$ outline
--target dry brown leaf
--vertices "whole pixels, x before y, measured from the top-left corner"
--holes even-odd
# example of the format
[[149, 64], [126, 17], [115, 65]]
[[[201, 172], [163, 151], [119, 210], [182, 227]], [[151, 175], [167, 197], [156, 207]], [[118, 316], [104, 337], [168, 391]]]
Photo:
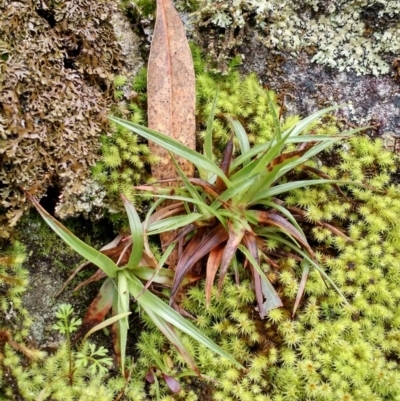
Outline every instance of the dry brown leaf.
[[[191, 149], [195, 149], [196, 138], [195, 133], [195, 78], [192, 57], [182, 22], [171, 0], [157, 0], [156, 23], [151, 48], [148, 67], [148, 81], [147, 85], [148, 97], [148, 127], [175, 139]], [[158, 180], [176, 177], [177, 173], [167, 151], [151, 142], [150, 146], [151, 152], [159, 156], [160, 160], [158, 164], [152, 166], [152, 175]], [[193, 177], [194, 169], [192, 164], [185, 159], [177, 158], [177, 162], [184, 173], [189, 177]], [[175, 236], [174, 232], [161, 236], [162, 244], [168, 243]], [[169, 259], [169, 265], [175, 264], [176, 256]]]
[[[195, 149], [195, 78], [192, 57], [186, 37], [184, 28], [179, 16], [173, 5], [171, 0], [157, 0], [157, 6], [156, 23], [151, 48], [148, 67], [148, 124], [150, 128], [163, 133], [179, 141], [190, 149]], [[150, 144], [152, 152], [160, 156], [160, 163], [152, 167], [152, 173], [158, 179], [163, 179], [175, 177], [176, 173], [167, 151], [154, 144]], [[185, 174], [189, 177], [193, 175], [193, 165], [185, 160], [179, 160], [179, 164]]]

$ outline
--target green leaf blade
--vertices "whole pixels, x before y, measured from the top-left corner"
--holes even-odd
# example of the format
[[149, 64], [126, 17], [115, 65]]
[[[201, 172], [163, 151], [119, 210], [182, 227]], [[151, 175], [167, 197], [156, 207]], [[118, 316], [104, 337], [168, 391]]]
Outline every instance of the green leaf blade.
[[118, 268], [116, 264], [112, 260], [102, 253], [91, 247], [78, 238], [47, 212], [32, 195], [26, 192], [26, 195], [31, 202], [35, 207], [44, 220], [49, 226], [63, 241], [84, 258], [103, 270], [108, 277], [115, 278], [117, 274]]
[[229, 180], [219, 167], [205, 156], [193, 150], [186, 147], [177, 141], [165, 135], [140, 125], [115, 117], [109, 117], [110, 120], [123, 127], [145, 138], [154, 142], [167, 150], [184, 158], [195, 164], [197, 168], [205, 170], [215, 174], [223, 180], [228, 187], [232, 185]]
[[134, 267], [138, 265], [142, 259], [144, 243], [143, 232], [142, 224], [134, 206], [132, 204], [124, 195], [121, 195], [127, 214], [129, 222], [132, 238], [133, 245], [132, 248], [128, 263], [128, 267]]

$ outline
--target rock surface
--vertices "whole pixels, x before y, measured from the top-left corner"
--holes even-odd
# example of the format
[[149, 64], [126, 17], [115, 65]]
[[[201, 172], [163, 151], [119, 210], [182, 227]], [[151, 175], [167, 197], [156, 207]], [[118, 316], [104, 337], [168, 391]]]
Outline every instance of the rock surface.
[[350, 103], [350, 107], [342, 109], [339, 113], [349, 122], [357, 126], [370, 125], [377, 126], [373, 131], [373, 136], [395, 137], [400, 135], [400, 84], [396, 82], [394, 73], [378, 76], [366, 75], [358, 76], [352, 72], [340, 72], [336, 69], [319, 65], [311, 61], [311, 56], [304, 52], [298, 54], [273, 51], [267, 49], [257, 40], [255, 31], [249, 31], [242, 46], [237, 50], [246, 57], [241, 68], [244, 73], [256, 72], [264, 84], [283, 95], [286, 111], [291, 114], [308, 115], [318, 109], [337, 104]]

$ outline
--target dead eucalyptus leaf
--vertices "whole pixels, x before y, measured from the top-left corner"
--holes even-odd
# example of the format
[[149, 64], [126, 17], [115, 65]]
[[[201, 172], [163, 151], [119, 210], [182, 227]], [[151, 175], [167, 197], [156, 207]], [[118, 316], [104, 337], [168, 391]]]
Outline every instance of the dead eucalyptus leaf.
[[[171, 0], [157, 0], [156, 23], [149, 57], [147, 90], [148, 94], [148, 127], [175, 139], [191, 149], [195, 149], [196, 138], [195, 129], [195, 76], [191, 52], [187, 40], [182, 22]], [[153, 143], [150, 143], [150, 150], [159, 157], [159, 163], [151, 167], [153, 177], [159, 180], [177, 177], [176, 171], [167, 150]], [[192, 177], [194, 173], [194, 165], [183, 158], [176, 158], [179, 166], [187, 177]], [[161, 242], [164, 250], [166, 243], [170, 242], [176, 233], [172, 232], [161, 235]], [[172, 267], [176, 264], [177, 252], [171, 254], [167, 262]]]
[[[171, 0], [157, 0], [157, 8], [156, 21], [149, 59], [147, 88], [148, 96], [148, 127], [175, 139], [191, 149], [195, 149], [195, 76], [191, 52], [187, 40], [182, 22]], [[161, 179], [171, 178], [177, 176], [175, 169], [167, 151], [159, 146], [151, 143], [150, 147], [152, 152], [156, 153], [160, 158], [160, 162], [151, 168], [154, 178]], [[194, 168], [192, 164], [186, 160], [177, 158], [179, 165], [184, 173], [189, 177], [193, 176]]]

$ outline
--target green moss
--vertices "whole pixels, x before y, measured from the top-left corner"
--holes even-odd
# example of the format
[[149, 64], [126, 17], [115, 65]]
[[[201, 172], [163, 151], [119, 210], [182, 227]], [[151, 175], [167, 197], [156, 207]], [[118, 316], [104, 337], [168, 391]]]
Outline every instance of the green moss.
[[[274, 133], [273, 118], [268, 101], [268, 92], [259, 82], [255, 74], [242, 78], [236, 68], [241, 63], [238, 58], [231, 60], [225, 73], [221, 74], [213, 63], [210, 57], [205, 57], [199, 47], [191, 46], [196, 77], [196, 121], [198, 137], [198, 147], [202, 148], [202, 142], [206, 127], [206, 122], [211, 110], [215, 96], [218, 89], [218, 96], [216, 110], [216, 119], [213, 126], [213, 133], [215, 156], [219, 158], [231, 134], [231, 129], [224, 115], [233, 115], [239, 119], [248, 134], [251, 144], [258, 144], [270, 139]], [[111, 205], [111, 213], [120, 211], [119, 193], [124, 193], [137, 207], [142, 208], [141, 200], [134, 196], [133, 186], [144, 183], [151, 183], [152, 179], [150, 172], [150, 165], [157, 162], [157, 158], [151, 154], [146, 143], [135, 134], [119, 126], [114, 126], [112, 136], [102, 138], [102, 158], [93, 169], [93, 177], [107, 189], [107, 203]], [[126, 118], [134, 122], [146, 125], [147, 121], [147, 99], [146, 95], [147, 77], [147, 70], [143, 67], [127, 88], [127, 93], [136, 93], [130, 100], [126, 99], [115, 112], [118, 116]], [[308, 128], [318, 134], [334, 135], [338, 130], [336, 126], [328, 116], [323, 125], [314, 125]], [[295, 125], [299, 120], [299, 116], [294, 115], [287, 118], [283, 121], [283, 129], [287, 129]], [[280, 109], [274, 92], [268, 91], [273, 100], [273, 106], [279, 114]], [[119, 78], [120, 82], [126, 82]]]
[[16, 332], [16, 340], [20, 340], [28, 335], [27, 329], [30, 323], [30, 319], [27, 311], [22, 304], [22, 294], [26, 291], [28, 284], [28, 272], [22, 265], [26, 258], [26, 247], [16, 240], [10, 247], [0, 254], [0, 323], [3, 328], [12, 327], [19, 328]]
[[[302, 267], [292, 258], [276, 258], [275, 262], [280, 268], [264, 266], [266, 273], [284, 301], [284, 308], [269, 311], [266, 321], [260, 321], [254, 310], [254, 297], [250, 282], [244, 281], [237, 285], [232, 282], [224, 287], [220, 297], [214, 292], [210, 309], [206, 308], [202, 287], [189, 288], [181, 306], [196, 317], [196, 323], [248, 368], [248, 372], [240, 372], [200, 347], [193, 345], [191, 349], [201, 370], [207, 377], [216, 378], [214, 399], [261, 400], [385, 400], [400, 400], [400, 368], [397, 356], [400, 351], [399, 283], [400, 279], [399, 223], [396, 217], [400, 212], [400, 188], [390, 183], [390, 176], [396, 169], [396, 161], [393, 155], [384, 149], [381, 141], [359, 136], [336, 149], [332, 164], [322, 169], [338, 179], [359, 179], [367, 186], [362, 189], [350, 186], [344, 189], [348, 199], [329, 186], [293, 191], [288, 197], [290, 204], [299, 204], [308, 211], [312, 206], [321, 217], [319, 221], [332, 223], [350, 237], [346, 240], [332, 232], [314, 236], [319, 261], [350, 302], [351, 308], [345, 306], [336, 291], [326, 286], [318, 273], [314, 271], [310, 273], [301, 307], [293, 320], [291, 314], [296, 294], [293, 290], [301, 275]], [[182, 363], [174, 351], [170, 349], [170, 354], [176, 364]], [[152, 346], [165, 352], [165, 345], [153, 341]], [[304, 228], [312, 238], [311, 226], [304, 224]], [[143, 352], [143, 361], [151, 363], [147, 354]], [[246, 274], [244, 269], [239, 277]]]

